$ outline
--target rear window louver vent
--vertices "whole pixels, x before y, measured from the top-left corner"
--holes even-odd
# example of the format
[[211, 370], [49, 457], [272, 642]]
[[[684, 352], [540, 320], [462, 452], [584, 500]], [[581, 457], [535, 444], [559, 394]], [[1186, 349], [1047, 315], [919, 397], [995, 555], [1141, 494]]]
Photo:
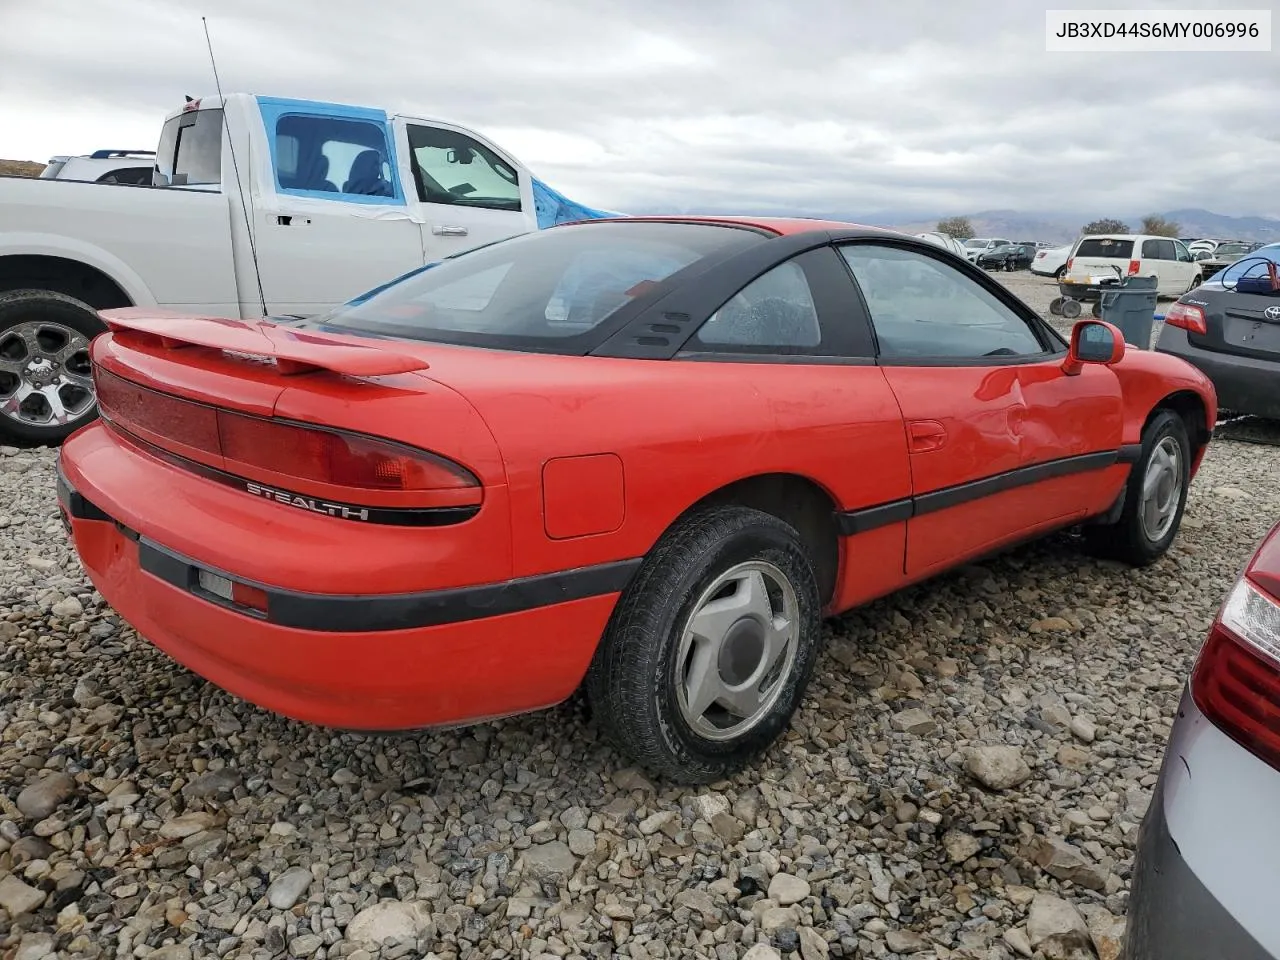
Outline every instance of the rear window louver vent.
[[635, 338], [635, 343], [645, 346], [670, 346], [672, 337], [683, 341], [687, 327], [691, 320], [690, 314], [681, 312], [664, 312], [662, 321], [656, 321], [648, 325], [646, 329]]

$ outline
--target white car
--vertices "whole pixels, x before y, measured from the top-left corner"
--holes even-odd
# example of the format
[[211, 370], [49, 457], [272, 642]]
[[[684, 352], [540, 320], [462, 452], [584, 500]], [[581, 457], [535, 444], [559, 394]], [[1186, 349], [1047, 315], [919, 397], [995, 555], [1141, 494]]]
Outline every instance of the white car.
[[1005, 239], [981, 238], [970, 238], [964, 242], [965, 255], [971, 262], [975, 262], [980, 255], [999, 246], [1012, 243]]
[[152, 183], [152, 177], [155, 166], [155, 152], [142, 150], [116, 150], [102, 149], [87, 155], [75, 156], [60, 155], [52, 158], [39, 176], [43, 179], [73, 180], [85, 182], [148, 185]]
[[1071, 245], [1038, 250], [1029, 269], [1034, 274], [1060, 278], [1066, 273], [1066, 264], [1072, 249]]
[[1078, 240], [1066, 265], [1065, 281], [1086, 284], [1093, 278], [1116, 276], [1155, 276], [1157, 280], [1157, 295], [1165, 297], [1179, 297], [1189, 292], [1201, 283], [1202, 272], [1188, 248], [1177, 239], [1152, 235], [1109, 234], [1085, 236]]
[[914, 234], [918, 238], [923, 239], [961, 257], [967, 257], [967, 252], [963, 243], [950, 235], [937, 232], [925, 232]]

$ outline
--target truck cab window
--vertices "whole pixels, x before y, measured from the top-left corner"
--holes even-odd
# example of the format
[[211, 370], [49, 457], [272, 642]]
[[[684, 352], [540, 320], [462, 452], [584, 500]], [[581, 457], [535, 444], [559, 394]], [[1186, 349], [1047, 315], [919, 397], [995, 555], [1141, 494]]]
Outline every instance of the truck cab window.
[[278, 188], [281, 192], [306, 195], [333, 194], [333, 199], [376, 198], [399, 199], [399, 193], [385, 126], [365, 120], [288, 114], [279, 118], [276, 124], [273, 155]]
[[420, 200], [425, 203], [437, 203], [515, 211], [521, 210], [519, 175], [516, 169], [492, 150], [466, 135], [446, 129], [408, 123], [407, 134], [413, 158], [412, 162]]
[[182, 114], [168, 121], [163, 128], [156, 159], [156, 185], [221, 185], [221, 176], [223, 113], [222, 109], [205, 109]]

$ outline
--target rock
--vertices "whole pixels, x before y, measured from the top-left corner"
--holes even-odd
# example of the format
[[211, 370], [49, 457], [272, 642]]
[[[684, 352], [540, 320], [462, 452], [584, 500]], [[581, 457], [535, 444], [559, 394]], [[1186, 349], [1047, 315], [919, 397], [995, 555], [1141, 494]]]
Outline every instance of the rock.
[[16, 806], [23, 815], [33, 820], [42, 820], [48, 818], [61, 804], [72, 796], [76, 788], [76, 781], [67, 773], [52, 773], [44, 776], [21, 791], [16, 800]]
[[216, 822], [213, 815], [205, 812], [194, 812], [184, 814], [165, 822], [159, 829], [160, 836], [167, 839], [182, 839], [211, 829]]
[[742, 960], [782, 960], [781, 956], [773, 947], [766, 943], [757, 942], [742, 955]]
[[925, 710], [918, 708], [911, 708], [900, 712], [894, 715], [891, 720], [892, 729], [898, 732], [907, 733], [919, 736], [925, 736], [932, 733], [937, 729], [937, 725]]
[[431, 935], [434, 930], [430, 908], [430, 904], [422, 902], [408, 903], [397, 901], [384, 901], [358, 912], [347, 926], [345, 933], [347, 940], [357, 945], [376, 946], [386, 939], [411, 940]]
[[828, 960], [830, 949], [829, 945], [819, 932], [810, 927], [801, 927], [799, 931], [800, 949], [802, 960]]
[[720, 813], [715, 815], [711, 821], [711, 827], [718, 837], [727, 844], [732, 845], [741, 841], [746, 831], [745, 825], [730, 813]]
[[1107, 875], [1095, 864], [1089, 861], [1078, 848], [1056, 837], [1043, 835], [1036, 840], [1029, 859], [1057, 879], [1070, 881], [1088, 889], [1103, 891]]
[[13, 918], [38, 909], [45, 900], [46, 894], [41, 890], [29, 886], [13, 875], [6, 875], [0, 882], [0, 906]]
[[1250, 494], [1236, 487], [1226, 485], [1214, 487], [1212, 492], [1220, 496], [1233, 500], [1240, 501], [1245, 501], [1253, 498]]
[[901, 955], [909, 955], [924, 950], [926, 946], [925, 939], [915, 932], [896, 929], [892, 929], [885, 934], [885, 941], [890, 952]]
[[289, 944], [290, 953], [293, 957], [300, 958], [310, 957], [318, 951], [324, 942], [320, 935], [309, 933], [292, 939]]
[[55, 938], [49, 933], [36, 932], [23, 935], [15, 954], [13, 960], [43, 960], [55, 953]]
[[950, 862], [954, 864], [962, 863], [977, 854], [981, 849], [981, 843], [976, 837], [961, 831], [953, 830], [946, 833], [943, 838], [943, 844]]
[[771, 907], [762, 911], [758, 919], [760, 930], [767, 934], [771, 934], [781, 929], [794, 927], [799, 922], [799, 911], [793, 906], [787, 907]]
[[596, 846], [596, 836], [592, 831], [584, 829], [574, 829], [569, 831], [567, 844], [570, 852], [576, 856], [586, 856], [595, 852]]
[[272, 881], [267, 892], [268, 901], [275, 910], [289, 910], [305, 895], [313, 880], [312, 871], [300, 866], [289, 869]]
[[1090, 754], [1086, 751], [1067, 743], [1059, 749], [1056, 755], [1057, 762], [1065, 767], [1075, 770], [1083, 770], [1088, 766], [1090, 759]]
[[226, 768], [199, 775], [183, 788], [183, 795], [191, 799], [213, 799], [224, 800], [229, 799], [242, 782], [241, 775], [233, 769]]
[[1027, 923], [1027, 937], [1030, 947], [1049, 955], [1067, 956], [1072, 950], [1089, 949], [1090, 939], [1086, 924], [1074, 906], [1066, 900], [1044, 893], [1038, 893], [1030, 906]]
[[1046, 632], [1068, 632], [1073, 629], [1072, 624], [1064, 618], [1060, 617], [1049, 617], [1035, 621], [1032, 625], [1030, 629], [1032, 633]]
[[1093, 946], [1099, 960], [1119, 960], [1127, 921], [1123, 918], [1114, 916], [1105, 908], [1096, 904], [1081, 907], [1079, 912], [1083, 914]]
[[56, 617], [63, 619], [74, 619], [83, 615], [84, 609], [80, 600], [74, 597], [69, 597], [54, 603], [51, 608], [51, 614]]
[[1022, 783], [1030, 777], [1031, 772], [1018, 747], [1009, 745], [999, 744], [978, 746], [971, 749], [966, 760], [966, 768], [970, 774], [982, 784], [990, 789], [999, 790], [1009, 789]]
[[567, 876], [573, 872], [578, 860], [565, 842], [552, 841], [544, 844], [536, 844], [523, 851], [520, 858], [528, 870], [536, 876], [547, 877], [558, 875]]
[[1093, 721], [1084, 716], [1076, 716], [1071, 721], [1069, 729], [1076, 738], [1086, 743], [1093, 743], [1096, 737], [1097, 728]]
[[174, 944], [161, 947], [147, 954], [145, 960], [192, 960], [192, 952], [190, 947], [184, 944]]
[[20, 865], [35, 860], [46, 860], [53, 855], [55, 849], [52, 845], [42, 838], [34, 836], [27, 836], [15, 841], [9, 851], [15, 865]]
[[1042, 695], [1036, 699], [1036, 705], [1039, 710], [1040, 719], [1057, 730], [1067, 729], [1072, 719], [1071, 712], [1062, 698], [1056, 694], [1048, 693]]
[[657, 833], [664, 827], [676, 820], [679, 815], [676, 811], [668, 810], [661, 810], [647, 816], [639, 823], [638, 828], [641, 834], [647, 836]]
[[589, 812], [581, 806], [572, 806], [563, 811], [559, 818], [562, 825], [568, 830], [581, 830], [587, 827], [589, 819]]
[[780, 906], [785, 907], [801, 902], [810, 895], [810, 884], [805, 880], [786, 873], [779, 872], [773, 876], [768, 887], [768, 897]]
[[1033, 949], [1025, 932], [1021, 927], [1016, 927], [1006, 930], [1003, 934], [1003, 939], [1008, 946], [1021, 956], [1028, 958], [1033, 957]]

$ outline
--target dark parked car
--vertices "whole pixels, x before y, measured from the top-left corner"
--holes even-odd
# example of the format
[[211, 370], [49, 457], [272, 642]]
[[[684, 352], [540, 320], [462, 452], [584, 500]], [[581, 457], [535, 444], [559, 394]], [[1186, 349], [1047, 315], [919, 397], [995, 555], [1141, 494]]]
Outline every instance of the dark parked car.
[[1208, 633], [1178, 707], [1159, 777], [1141, 829], [1134, 863], [1124, 960], [1272, 960], [1280, 955], [1280, 922], [1275, 903], [1276, 882], [1280, 879], [1280, 828], [1274, 815], [1280, 799], [1280, 561], [1280, 523], [1263, 540], [1225, 600]]
[[1207, 280], [1222, 269], [1262, 247], [1263, 243], [1250, 241], [1228, 241], [1218, 245], [1215, 251], [1211, 253], [1207, 251], [1197, 253], [1196, 258], [1202, 270], [1202, 277]]
[[1002, 244], [980, 254], [975, 261], [978, 266], [988, 270], [1001, 269], [1008, 271], [1028, 268], [1033, 260], [1037, 251], [1035, 244]]
[[1155, 350], [1179, 356], [1201, 369], [1216, 386], [1220, 410], [1280, 420], [1280, 243], [1267, 245], [1241, 257], [1206, 282], [1187, 293], [1169, 308]]

